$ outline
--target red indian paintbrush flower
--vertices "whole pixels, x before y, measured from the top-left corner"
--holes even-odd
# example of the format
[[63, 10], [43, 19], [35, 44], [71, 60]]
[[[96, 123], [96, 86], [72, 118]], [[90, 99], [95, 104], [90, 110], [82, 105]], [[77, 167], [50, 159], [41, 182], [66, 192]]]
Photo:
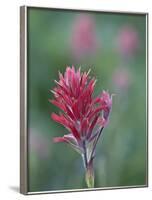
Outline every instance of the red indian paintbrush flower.
[[55, 105], [63, 111], [58, 115], [54, 113], [51, 114], [52, 119], [62, 125], [68, 130], [68, 134], [61, 137], [55, 137], [53, 142], [64, 142], [69, 144], [77, 151], [82, 155], [84, 163], [86, 170], [86, 180], [88, 187], [93, 187], [94, 183], [93, 166], [93, 160], [95, 155], [95, 151], [96, 145], [103, 129], [108, 122], [110, 112], [112, 105], [112, 96], [110, 96], [108, 92], [104, 91], [98, 96], [94, 98], [93, 96], [94, 88], [96, 82], [95, 78], [90, 79], [89, 74], [90, 71], [86, 72], [81, 72], [79, 67], [76, 71], [73, 65], [72, 68], [68, 67], [66, 69], [64, 76], [59, 72], [59, 82], [55, 81], [57, 85], [51, 92], [54, 94], [55, 99], [49, 101]]

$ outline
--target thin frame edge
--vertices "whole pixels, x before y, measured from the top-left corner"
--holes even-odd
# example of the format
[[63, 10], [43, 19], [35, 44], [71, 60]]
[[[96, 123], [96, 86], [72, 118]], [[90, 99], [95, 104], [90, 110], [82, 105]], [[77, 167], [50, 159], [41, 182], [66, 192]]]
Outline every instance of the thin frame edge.
[[20, 9], [20, 193], [25, 194], [27, 194], [28, 190], [27, 179], [27, 111], [26, 107], [27, 103], [27, 66], [26, 61], [27, 63], [27, 47], [26, 49], [27, 43], [27, 7], [25, 6], [21, 6]]

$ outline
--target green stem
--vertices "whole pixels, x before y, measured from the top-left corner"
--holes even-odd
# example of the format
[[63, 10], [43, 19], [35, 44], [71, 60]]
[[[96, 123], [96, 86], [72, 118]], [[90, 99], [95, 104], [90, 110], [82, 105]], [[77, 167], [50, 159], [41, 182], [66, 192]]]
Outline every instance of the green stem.
[[82, 154], [84, 163], [85, 171], [85, 180], [88, 188], [94, 188], [94, 177], [93, 162], [93, 156], [90, 160], [89, 162], [87, 156], [86, 144], [85, 139], [82, 144], [83, 146], [83, 156]]
[[93, 165], [93, 161], [91, 161], [88, 165], [86, 169], [86, 177], [85, 175], [86, 185], [87, 183], [88, 188], [94, 188], [94, 174]]

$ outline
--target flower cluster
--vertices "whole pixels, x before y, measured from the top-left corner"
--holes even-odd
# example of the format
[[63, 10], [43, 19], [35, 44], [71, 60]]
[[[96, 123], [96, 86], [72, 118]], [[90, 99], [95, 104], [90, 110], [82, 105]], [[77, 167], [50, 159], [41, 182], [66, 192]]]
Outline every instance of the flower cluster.
[[84, 58], [82, 57], [93, 55], [96, 51], [98, 47], [98, 39], [97, 37], [95, 23], [91, 15], [82, 14], [77, 16], [73, 24], [73, 31], [71, 40], [72, 52], [75, 58], [78, 59], [78, 60]]
[[51, 117], [55, 121], [61, 124], [68, 130], [68, 134], [67, 134], [62, 137], [55, 137], [53, 142], [64, 142], [69, 144], [77, 151], [82, 155], [84, 161], [84, 165], [86, 169], [90, 169], [92, 164], [95, 152], [95, 148], [98, 140], [104, 127], [105, 127], [108, 122], [109, 116], [111, 110], [112, 104], [112, 96], [110, 96], [108, 92], [104, 91], [98, 96], [94, 98], [93, 94], [96, 81], [95, 78], [90, 79], [89, 74], [90, 71], [86, 72], [81, 72], [80, 67], [77, 71], [72, 65], [72, 68], [68, 67], [66, 69], [64, 76], [59, 72], [59, 82], [55, 81], [57, 85], [51, 92], [54, 94], [55, 99], [49, 101], [63, 111], [59, 114], [52, 113]]
[[138, 33], [133, 27], [129, 26], [125, 25], [127, 26], [122, 27], [119, 32], [118, 34], [118, 38], [117, 43], [119, 52], [123, 54], [122, 55], [128, 56], [133, 55], [135, 54], [139, 47], [139, 37]]

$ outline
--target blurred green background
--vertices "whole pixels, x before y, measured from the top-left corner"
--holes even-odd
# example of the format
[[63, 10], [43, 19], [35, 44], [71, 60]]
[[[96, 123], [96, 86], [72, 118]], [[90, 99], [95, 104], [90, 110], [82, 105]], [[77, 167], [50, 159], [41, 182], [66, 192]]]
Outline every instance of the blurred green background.
[[64, 72], [67, 65], [72, 66], [72, 63], [77, 69], [80, 65], [83, 72], [91, 68], [90, 76], [95, 76], [98, 80], [96, 84], [94, 95], [99, 94], [103, 89], [115, 94], [113, 101], [113, 107], [111, 112], [109, 125], [105, 128], [103, 137], [99, 141], [96, 151], [96, 157], [94, 162], [95, 174], [95, 187], [139, 186], [146, 184], [146, 97], [146, 15], [93, 12], [87, 12], [60, 10], [33, 8], [28, 8], [28, 151], [28, 176], [29, 184], [28, 188], [29, 192], [42, 191], [74, 189], [86, 188], [84, 177], [84, 173], [83, 164], [80, 156], [72, 149], [67, 145], [63, 143], [55, 144], [52, 141], [53, 137], [62, 136], [68, 133], [66, 129], [52, 120], [49, 115], [53, 112], [57, 112], [60, 110], [49, 103], [48, 99], [54, 96], [48, 91], [55, 86], [54, 79], [58, 80], [58, 71]]

